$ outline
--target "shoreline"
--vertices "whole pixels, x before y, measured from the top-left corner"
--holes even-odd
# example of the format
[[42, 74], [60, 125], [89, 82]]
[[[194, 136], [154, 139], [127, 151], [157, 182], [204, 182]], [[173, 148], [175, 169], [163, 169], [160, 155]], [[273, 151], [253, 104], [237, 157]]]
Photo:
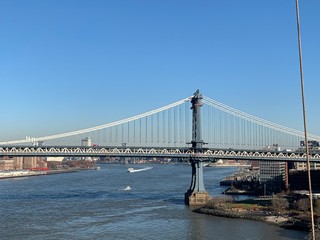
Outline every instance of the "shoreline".
[[73, 173], [78, 172], [81, 170], [92, 170], [90, 169], [64, 169], [62, 170], [56, 170], [38, 171], [29, 171], [13, 172], [15, 171], [9, 172], [5, 172], [8, 173], [4, 175], [0, 175], [0, 180], [3, 179], [21, 178], [26, 177], [41, 176], [57, 174], [69, 173]]
[[258, 221], [277, 226], [282, 228], [303, 231], [309, 231], [309, 220], [301, 217], [281, 215], [274, 212], [266, 211], [239, 211], [231, 210], [223, 208], [216, 208], [208, 207], [204, 206], [193, 210], [193, 212], [203, 214], [220, 217], [231, 218], [241, 219], [245, 219], [254, 221]]

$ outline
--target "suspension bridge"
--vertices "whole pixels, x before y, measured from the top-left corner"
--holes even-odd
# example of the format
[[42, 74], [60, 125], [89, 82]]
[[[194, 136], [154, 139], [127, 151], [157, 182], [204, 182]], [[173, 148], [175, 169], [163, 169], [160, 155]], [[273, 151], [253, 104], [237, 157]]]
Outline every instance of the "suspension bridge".
[[[179, 101], [151, 111], [121, 120], [94, 127], [58, 134], [40, 137], [26, 137], [25, 139], [8, 141], [0, 141], [0, 146], [30, 146], [34, 147], [41, 146], [63, 146], [68, 148], [76, 146], [81, 146], [81, 141], [86, 138], [90, 138], [93, 146], [107, 146], [152, 148], [176, 148], [180, 149], [189, 147], [192, 139], [193, 125], [192, 127], [193, 114], [190, 110], [190, 102], [195, 96], [191, 96]], [[203, 95], [200, 122], [201, 120], [201, 134], [207, 149], [235, 149], [258, 150], [266, 149], [270, 146], [278, 145], [282, 150], [287, 149], [294, 150], [300, 147], [300, 142], [304, 140], [304, 132], [268, 121], [233, 108]], [[308, 134], [309, 140], [320, 141], [320, 136], [312, 134]]]
[[[179, 101], [151, 111], [121, 120], [90, 128], [42, 137], [27, 137], [21, 140], [5, 141], [0, 142], [0, 156], [84, 156], [99, 157], [103, 156], [112, 157], [153, 157], [182, 158], [190, 161], [192, 168], [192, 179], [190, 188], [186, 194], [187, 203], [191, 205], [206, 202], [209, 197], [204, 188], [203, 179], [203, 162], [218, 159], [253, 160], [266, 161], [306, 161], [306, 155], [301, 146], [304, 141], [304, 132], [271, 122], [236, 109], [202, 95], [198, 90], [193, 95]], [[320, 160], [319, 152], [313, 152], [310, 157], [310, 161], [316, 162]], [[307, 140], [319, 142], [320, 136], [309, 134]], [[91, 144], [84, 146], [80, 145], [84, 139], [90, 139]]]

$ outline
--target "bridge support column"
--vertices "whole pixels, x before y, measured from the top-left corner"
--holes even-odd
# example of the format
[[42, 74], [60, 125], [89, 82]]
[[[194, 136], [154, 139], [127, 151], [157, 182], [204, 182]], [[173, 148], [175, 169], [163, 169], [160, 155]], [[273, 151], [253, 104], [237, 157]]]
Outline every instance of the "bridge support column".
[[[200, 158], [192, 157], [190, 159], [192, 170], [192, 177], [191, 184], [189, 190], [185, 194], [185, 202], [187, 205], [194, 206], [204, 205], [209, 202], [211, 198], [208, 192], [207, 193], [204, 187], [203, 174], [203, 163]], [[192, 105], [193, 114], [192, 127], [192, 139], [191, 143], [195, 156], [203, 153], [203, 141], [201, 135], [201, 115], [202, 99], [202, 95], [199, 90], [195, 92], [193, 97], [191, 101]]]
[[207, 193], [204, 186], [203, 175], [203, 163], [200, 161], [195, 160], [191, 160], [192, 173], [192, 177], [191, 184], [189, 189], [185, 194], [185, 204], [192, 206], [195, 206], [204, 205], [209, 202], [211, 198], [208, 192]]

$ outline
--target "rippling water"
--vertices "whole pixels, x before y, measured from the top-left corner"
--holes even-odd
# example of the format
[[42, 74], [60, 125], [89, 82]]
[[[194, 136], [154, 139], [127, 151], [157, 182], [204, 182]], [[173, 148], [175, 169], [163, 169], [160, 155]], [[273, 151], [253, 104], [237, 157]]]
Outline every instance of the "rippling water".
[[[147, 171], [132, 173], [127, 172], [128, 165], [102, 165], [100, 171], [83, 171], [75, 173], [2, 180], [0, 182], [0, 235], [0, 239], [122, 239], [185, 239], [189, 240], [198, 239], [226, 239], [230, 240], [277, 239], [304, 239], [307, 233], [282, 229], [263, 223], [244, 220], [221, 218], [193, 213], [189, 207], [184, 205], [184, 194], [189, 187], [191, 179], [191, 167], [186, 165], [151, 165], [154, 167]], [[219, 185], [219, 180], [235, 170], [230, 168], [205, 168], [205, 183], [207, 191], [212, 195], [218, 194], [223, 190]], [[131, 191], [122, 191], [127, 186], [131, 186]], [[143, 166], [135, 165], [133, 167], [138, 168]]]

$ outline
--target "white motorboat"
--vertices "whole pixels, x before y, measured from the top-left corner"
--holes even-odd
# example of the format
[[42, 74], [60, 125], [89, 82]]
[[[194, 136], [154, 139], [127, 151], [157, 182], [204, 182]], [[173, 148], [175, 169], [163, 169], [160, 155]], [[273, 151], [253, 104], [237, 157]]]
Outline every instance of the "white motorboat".
[[145, 167], [147, 168], [138, 169], [130, 168], [129, 167], [127, 171], [130, 172], [138, 172], [148, 170], [153, 168], [151, 167]]

